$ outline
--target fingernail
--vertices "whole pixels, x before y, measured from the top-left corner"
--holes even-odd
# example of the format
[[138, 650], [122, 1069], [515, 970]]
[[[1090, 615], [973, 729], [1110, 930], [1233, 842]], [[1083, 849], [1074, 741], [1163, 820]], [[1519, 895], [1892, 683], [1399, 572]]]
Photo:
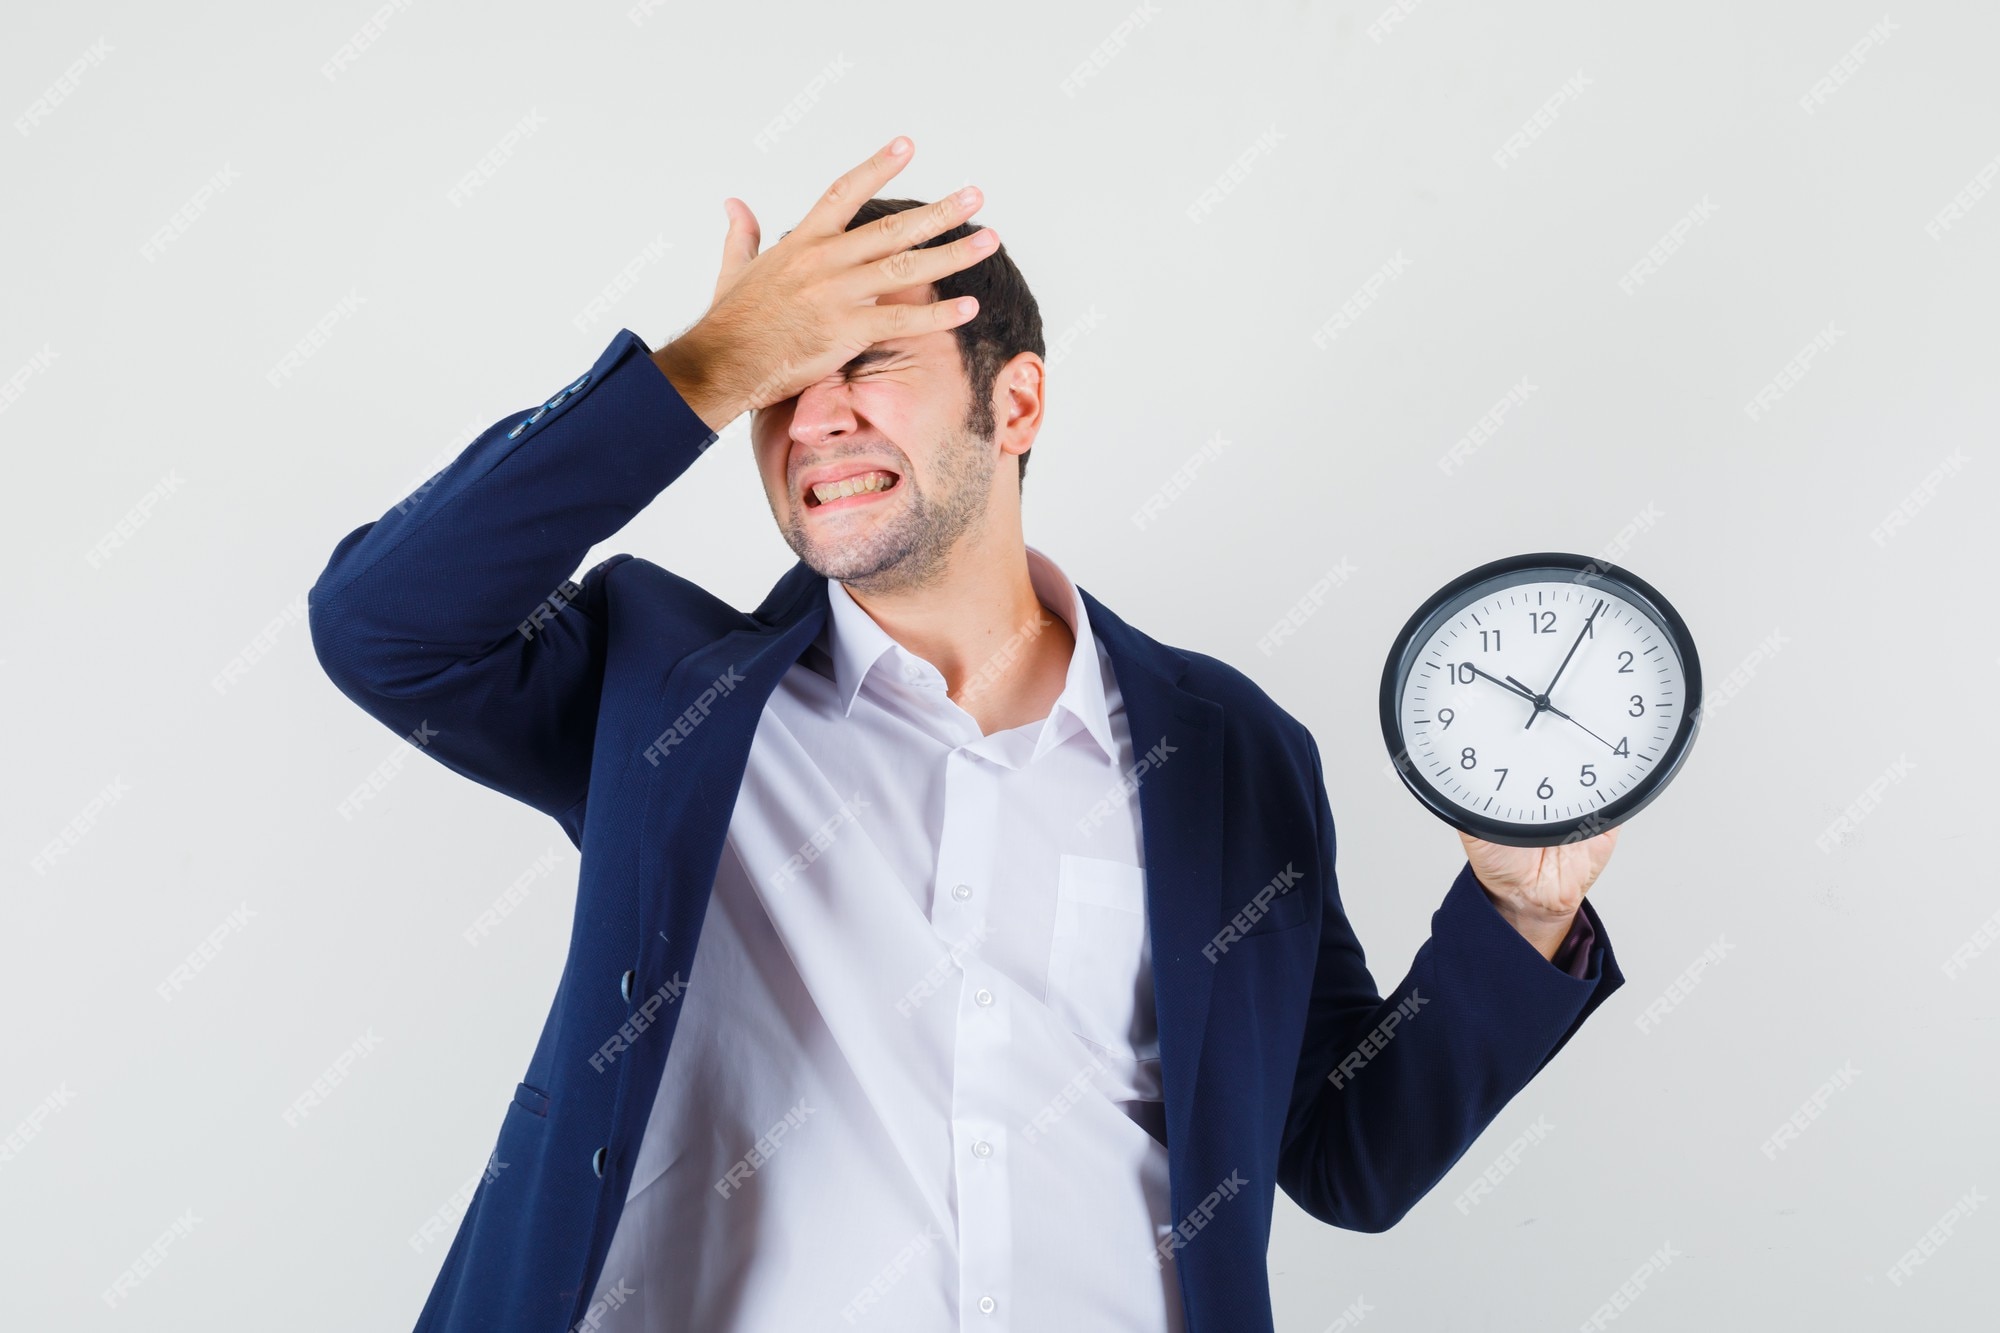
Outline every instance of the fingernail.
[[958, 192], [955, 198], [958, 204], [968, 206], [972, 204], [977, 197], [977, 191], [975, 187], [967, 187]]
[[889, 146], [889, 152], [891, 156], [901, 156], [907, 153], [910, 145], [907, 138], [899, 136]]

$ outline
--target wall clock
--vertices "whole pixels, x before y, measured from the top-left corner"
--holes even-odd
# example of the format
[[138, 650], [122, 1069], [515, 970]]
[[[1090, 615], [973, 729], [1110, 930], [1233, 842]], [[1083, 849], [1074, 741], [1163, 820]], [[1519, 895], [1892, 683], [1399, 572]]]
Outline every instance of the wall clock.
[[1631, 817], [1658, 796], [1685, 761], [1700, 721], [1701, 677], [1695, 645], [1683, 619], [1655, 588], [1618, 566], [1573, 554], [1537, 553], [1498, 560], [1471, 570], [1436, 592], [1412, 615], [1391, 646], [1381, 682], [1380, 713], [1384, 737], [1403, 783], [1438, 818], [1478, 838], [1512, 846], [1549, 846], [1601, 833]]

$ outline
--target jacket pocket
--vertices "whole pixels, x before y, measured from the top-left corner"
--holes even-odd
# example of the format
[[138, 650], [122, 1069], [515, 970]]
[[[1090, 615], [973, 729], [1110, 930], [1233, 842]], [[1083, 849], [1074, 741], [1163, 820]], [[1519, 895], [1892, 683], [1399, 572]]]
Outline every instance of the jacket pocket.
[[530, 1113], [539, 1117], [546, 1117], [550, 1103], [550, 1096], [545, 1092], [524, 1083], [518, 1083], [514, 1096], [514, 1103]]

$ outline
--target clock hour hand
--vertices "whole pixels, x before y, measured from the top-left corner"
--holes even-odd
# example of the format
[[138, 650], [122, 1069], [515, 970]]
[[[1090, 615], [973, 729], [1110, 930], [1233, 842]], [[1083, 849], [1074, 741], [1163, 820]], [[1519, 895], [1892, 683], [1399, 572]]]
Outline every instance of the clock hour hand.
[[1535, 695], [1511, 677], [1503, 681], [1480, 669], [1468, 662], [1464, 664], [1477, 675], [1483, 677], [1512, 691], [1520, 694], [1531, 702], [1535, 702]]

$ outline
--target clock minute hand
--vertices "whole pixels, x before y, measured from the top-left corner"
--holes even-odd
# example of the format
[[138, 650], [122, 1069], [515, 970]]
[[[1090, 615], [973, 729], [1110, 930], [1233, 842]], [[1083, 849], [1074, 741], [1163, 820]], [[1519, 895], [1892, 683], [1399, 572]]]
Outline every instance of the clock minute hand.
[[1604, 599], [1600, 597], [1572, 645], [1549, 684], [1541, 693], [1545, 696], [1550, 695], [1564, 670], [1584, 638], [1589, 633], [1592, 622], [1604, 604]]
[[1572, 645], [1546, 689], [1534, 697], [1537, 706], [1534, 714], [1529, 719], [1525, 727], [1530, 727], [1542, 711], [1549, 708], [1548, 699], [1561, 675], [1585, 636], [1589, 633], [1591, 624], [1604, 603], [1604, 599], [1600, 597]]

